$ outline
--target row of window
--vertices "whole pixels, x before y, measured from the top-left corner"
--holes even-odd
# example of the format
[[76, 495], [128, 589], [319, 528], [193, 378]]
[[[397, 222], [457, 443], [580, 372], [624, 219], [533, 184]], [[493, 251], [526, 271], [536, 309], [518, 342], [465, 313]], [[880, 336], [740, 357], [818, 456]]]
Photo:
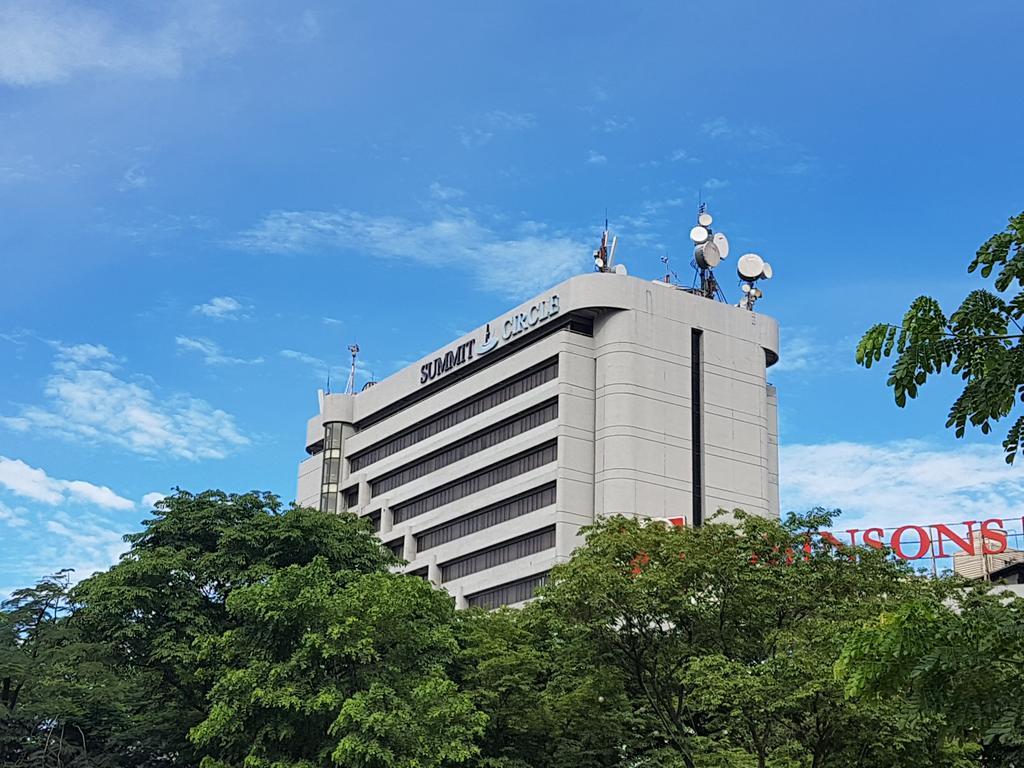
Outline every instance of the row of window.
[[393, 507], [394, 521], [397, 524], [430, 511], [547, 464], [557, 460], [557, 441], [551, 441], [521, 454], [501, 461], [489, 467]]
[[416, 539], [418, 553], [524, 515], [555, 503], [556, 499], [556, 488], [554, 482], [487, 507], [418, 534]]
[[371, 495], [376, 496], [396, 488], [512, 438], [558, 418], [558, 403], [556, 398], [526, 412], [489, 427], [463, 440], [404, 466], [371, 482]]
[[550, 574], [547, 572], [522, 579], [470, 595], [466, 597], [469, 606], [490, 609], [521, 602], [532, 598], [540, 587], [547, 583]]
[[556, 378], [558, 374], [558, 363], [555, 357], [537, 369], [516, 375], [481, 393], [452, 407], [414, 427], [354, 454], [350, 459], [350, 467], [353, 472], [359, 471], [370, 465], [516, 397]]
[[547, 550], [555, 547], [555, 527], [551, 526], [544, 529], [506, 541], [488, 548], [447, 562], [440, 565], [442, 583], [485, 570]]

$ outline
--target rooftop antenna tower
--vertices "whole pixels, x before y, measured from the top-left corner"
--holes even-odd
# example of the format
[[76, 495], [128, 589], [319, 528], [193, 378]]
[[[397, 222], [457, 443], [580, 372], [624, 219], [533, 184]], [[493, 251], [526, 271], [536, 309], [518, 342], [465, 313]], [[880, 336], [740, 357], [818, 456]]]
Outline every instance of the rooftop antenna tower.
[[348, 347], [352, 357], [350, 372], [345, 392], [345, 394], [350, 395], [355, 394], [355, 380], [357, 356], [360, 350], [359, 345], [357, 344], [353, 344]]
[[726, 301], [724, 295], [713, 271], [729, 253], [728, 238], [722, 233], [715, 233], [711, 228], [714, 219], [707, 211], [706, 203], [700, 201], [698, 206], [696, 226], [692, 227], [689, 234], [694, 246], [694, 259], [692, 263], [695, 270], [694, 284], [690, 292], [714, 300]]
[[757, 254], [753, 253], [746, 253], [739, 258], [737, 264], [737, 273], [741, 280], [741, 288], [743, 295], [737, 306], [752, 312], [756, 301], [762, 297], [763, 293], [757, 286], [757, 281], [771, 279], [773, 275], [772, 267]]
[[[614, 262], [617, 243], [617, 236], [610, 236], [607, 214], [606, 215], [604, 229], [602, 233], [601, 242], [599, 248], [595, 250], [593, 254], [595, 266], [595, 271], [605, 273], [611, 273], [623, 275], [628, 274], [624, 264], [615, 264]], [[610, 243], [608, 238], [611, 237]]]

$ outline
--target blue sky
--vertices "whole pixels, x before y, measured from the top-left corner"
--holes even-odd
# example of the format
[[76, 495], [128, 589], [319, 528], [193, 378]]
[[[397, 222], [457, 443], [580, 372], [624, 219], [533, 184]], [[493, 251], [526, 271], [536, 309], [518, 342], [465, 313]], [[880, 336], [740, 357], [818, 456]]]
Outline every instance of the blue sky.
[[922, 291], [953, 303], [979, 282], [964, 270], [976, 247], [1023, 207], [1018, 42], [1024, 11], [1018, 2], [952, 3], [307, 3], [175, 2], [127, 5], [5, 0], [0, 15], [0, 593], [64, 565], [87, 572], [111, 563], [148, 508], [142, 499], [172, 488], [270, 489], [291, 500], [305, 429], [329, 365], [340, 387], [350, 342], [363, 346], [361, 375], [381, 378], [564, 276], [588, 270], [606, 210], [631, 273], [655, 278], [663, 254], [688, 278], [688, 232], [700, 192], [736, 249], [759, 251], [777, 274], [758, 308], [780, 319], [784, 355], [770, 376], [780, 389], [784, 508], [839, 506], [850, 524], [1023, 515], [1020, 471], [1002, 467], [996, 440], [955, 441], [942, 427], [954, 385], [936, 385], [906, 411], [894, 408], [881, 371], [859, 371], [851, 360], [858, 335], [873, 322], [894, 319]]

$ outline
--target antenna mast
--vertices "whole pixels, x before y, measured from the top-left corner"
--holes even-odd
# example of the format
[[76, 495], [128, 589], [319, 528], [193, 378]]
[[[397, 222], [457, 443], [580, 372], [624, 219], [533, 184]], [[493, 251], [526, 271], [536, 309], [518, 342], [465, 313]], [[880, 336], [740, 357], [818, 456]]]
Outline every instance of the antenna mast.
[[355, 384], [356, 364], [357, 356], [360, 350], [358, 344], [353, 344], [348, 347], [352, 357], [351, 367], [345, 394], [350, 395], [355, 394]]

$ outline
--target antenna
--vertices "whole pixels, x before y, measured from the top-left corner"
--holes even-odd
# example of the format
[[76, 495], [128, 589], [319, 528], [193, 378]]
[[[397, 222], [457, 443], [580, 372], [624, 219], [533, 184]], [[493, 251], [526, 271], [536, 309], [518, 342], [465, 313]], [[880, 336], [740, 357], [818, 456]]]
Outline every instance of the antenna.
[[326, 379], [326, 384], [325, 393], [329, 395], [331, 391], [330, 386], [330, 368], [328, 368]]
[[713, 217], [707, 211], [707, 204], [699, 197], [696, 225], [691, 228], [689, 235], [694, 245], [694, 257], [691, 263], [695, 269], [694, 283], [689, 292], [714, 300], [726, 300], [714, 275], [713, 271], [728, 254], [728, 242], [723, 234], [712, 232]]
[[737, 306], [752, 312], [757, 301], [764, 294], [756, 286], [756, 281], [771, 279], [773, 272], [771, 265], [765, 262], [757, 253], [748, 253], [741, 256], [737, 262], [737, 274], [743, 282], [741, 288], [743, 296]]
[[348, 347], [352, 357], [351, 367], [345, 394], [351, 395], [355, 394], [355, 385], [356, 363], [358, 352], [359, 354], [360, 349], [358, 344], [353, 344]]
[[593, 253], [595, 271], [605, 273], [626, 274], [624, 265], [620, 264], [616, 265], [614, 262], [618, 238], [610, 233], [606, 211], [605, 225], [603, 230], [599, 247]]

